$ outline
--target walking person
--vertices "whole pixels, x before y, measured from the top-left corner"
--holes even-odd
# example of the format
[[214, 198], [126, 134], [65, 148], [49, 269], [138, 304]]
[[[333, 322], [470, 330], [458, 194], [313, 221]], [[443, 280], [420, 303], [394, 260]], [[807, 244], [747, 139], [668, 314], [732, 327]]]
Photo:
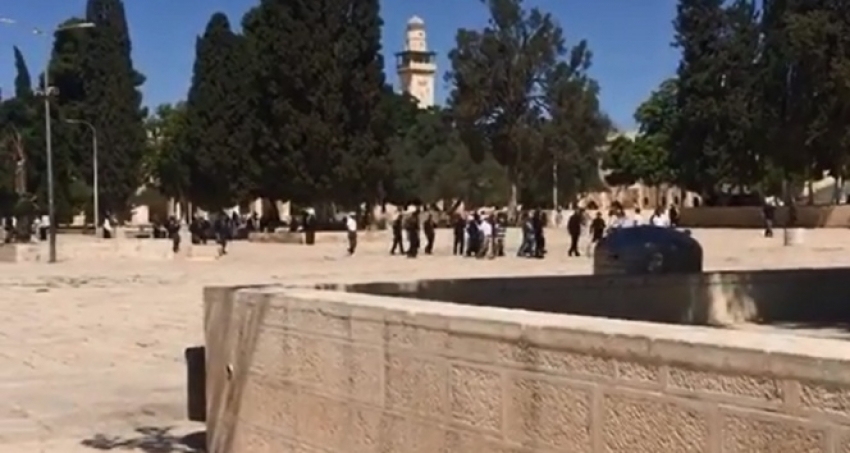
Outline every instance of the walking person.
[[597, 212], [596, 216], [591, 223], [589, 229], [590, 230], [591, 242], [588, 247], [588, 255], [591, 255], [593, 250], [593, 245], [601, 241], [604, 236], [605, 231], [607, 226], [606, 223], [602, 217], [602, 212]]
[[349, 213], [346, 217], [345, 223], [347, 232], [348, 246], [348, 253], [350, 256], [354, 254], [356, 250], [357, 244], [357, 223], [355, 219], [353, 213]]
[[392, 223], [392, 232], [393, 240], [390, 252], [392, 256], [395, 255], [397, 250], [402, 255], [406, 254], [405, 253], [403, 241], [403, 215], [400, 213], [398, 213]]
[[568, 252], [568, 256], [580, 257], [580, 253], [578, 247], [579, 240], [583, 224], [583, 210], [580, 208], [575, 210], [568, 220], [567, 228], [570, 239], [570, 247]]
[[528, 212], [523, 213], [522, 234], [522, 241], [517, 253], [517, 257], [524, 257], [529, 258], [535, 255], [534, 248], [535, 244], [533, 223], [532, 222], [532, 218]]
[[773, 227], [775, 220], [775, 216], [776, 208], [775, 204], [772, 199], [766, 199], [762, 208], [762, 212], [764, 228], [764, 237], [769, 238], [773, 238]]

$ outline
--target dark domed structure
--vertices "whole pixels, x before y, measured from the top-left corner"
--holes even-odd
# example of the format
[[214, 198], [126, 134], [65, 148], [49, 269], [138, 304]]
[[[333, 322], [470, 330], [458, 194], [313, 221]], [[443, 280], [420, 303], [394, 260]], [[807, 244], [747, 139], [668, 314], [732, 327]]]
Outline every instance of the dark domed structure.
[[596, 245], [594, 257], [594, 275], [629, 274], [642, 274], [701, 273], [703, 269], [703, 254], [701, 245], [686, 231], [682, 231], [671, 228], [651, 226], [640, 226], [636, 227], [614, 229]]

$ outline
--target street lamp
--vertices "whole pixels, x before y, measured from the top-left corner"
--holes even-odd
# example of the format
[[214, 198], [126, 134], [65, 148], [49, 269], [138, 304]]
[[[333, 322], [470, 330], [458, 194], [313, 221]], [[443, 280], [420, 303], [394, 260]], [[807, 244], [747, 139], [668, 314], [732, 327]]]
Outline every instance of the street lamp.
[[93, 207], [95, 231], [95, 235], [99, 237], [100, 226], [99, 219], [99, 187], [98, 164], [98, 147], [97, 130], [93, 124], [84, 120], [74, 119], [66, 119], [65, 122], [69, 124], [74, 124], [86, 126], [91, 131], [92, 137], [92, 145], [93, 161], [92, 165], [93, 177]]
[[[49, 85], [49, 75], [50, 57], [48, 56], [43, 75], [43, 89], [42, 94], [44, 98], [45, 118], [45, 141], [47, 161], [48, 199], [49, 234], [49, 262], [54, 264], [57, 260], [56, 247], [56, 235], [57, 231], [55, 211], [55, 184], [54, 177], [51, 129], [50, 96], [58, 93], [57, 89]], [[53, 33], [77, 29], [92, 28], [96, 25], [91, 22], [80, 22], [61, 26], [55, 29]], [[19, 22], [9, 18], [0, 18], [0, 24], [15, 25]], [[38, 28], [32, 28], [32, 33], [41, 36], [46, 36], [43, 30]]]

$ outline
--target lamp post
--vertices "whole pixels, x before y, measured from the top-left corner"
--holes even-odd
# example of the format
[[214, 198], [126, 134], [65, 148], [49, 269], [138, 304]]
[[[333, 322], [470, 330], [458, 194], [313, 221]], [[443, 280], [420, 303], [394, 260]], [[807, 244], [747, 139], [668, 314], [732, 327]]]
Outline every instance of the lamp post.
[[93, 160], [92, 164], [93, 178], [93, 211], [95, 231], [95, 235], [99, 237], [100, 228], [99, 217], [99, 186], [98, 163], [98, 145], [97, 130], [93, 124], [87, 121], [76, 119], [66, 119], [65, 122], [71, 124], [76, 124], [86, 126], [90, 131], [92, 135], [92, 150]]
[[[45, 120], [45, 137], [48, 189], [49, 244], [49, 262], [54, 264], [57, 260], [56, 245], [55, 190], [51, 128], [50, 96], [59, 93], [56, 88], [50, 86], [49, 77], [50, 58], [48, 56], [43, 75], [43, 90], [41, 93], [44, 98]], [[54, 34], [64, 31], [87, 28], [92, 28], [96, 25], [91, 22], [79, 22], [58, 27], [54, 30]], [[17, 21], [7, 18], [0, 18], [0, 24], [16, 25]], [[43, 30], [38, 28], [32, 28], [32, 34], [40, 36], [46, 36]]]

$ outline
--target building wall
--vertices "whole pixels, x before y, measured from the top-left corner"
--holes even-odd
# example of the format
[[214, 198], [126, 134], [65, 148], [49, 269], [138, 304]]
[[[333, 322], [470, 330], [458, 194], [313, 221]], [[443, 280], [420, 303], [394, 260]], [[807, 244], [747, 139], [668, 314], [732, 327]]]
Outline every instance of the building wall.
[[208, 447], [211, 453], [333, 452], [356, 453], [575, 452], [676, 453], [850, 452], [850, 351], [841, 341], [529, 312], [308, 289], [260, 288], [213, 288], [205, 291], [207, 341]]

